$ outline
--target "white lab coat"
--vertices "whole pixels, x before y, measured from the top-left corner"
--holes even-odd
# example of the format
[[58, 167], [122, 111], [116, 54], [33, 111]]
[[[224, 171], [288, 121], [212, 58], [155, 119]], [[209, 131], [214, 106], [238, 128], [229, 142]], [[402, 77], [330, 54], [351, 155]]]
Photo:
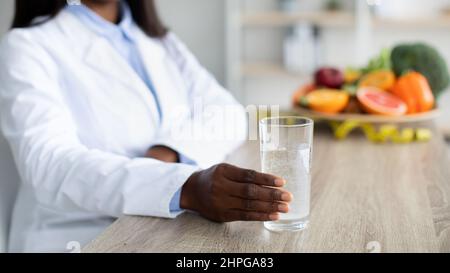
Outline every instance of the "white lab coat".
[[[163, 114], [161, 124], [153, 96], [143, 81], [106, 40], [90, 31], [72, 14], [62, 11], [57, 17], [42, 25], [32, 28], [12, 30], [3, 40], [0, 47], [0, 103], [2, 131], [10, 145], [22, 180], [13, 215], [9, 251], [44, 252], [57, 252], [65, 250], [68, 242], [75, 241], [84, 245], [104, 230], [115, 218], [125, 214], [174, 218], [177, 214], [170, 213], [169, 204], [174, 194], [194, 171], [220, 162], [230, 152], [243, 142], [246, 136], [246, 121], [244, 109], [214, 79], [196, 60], [183, 44], [172, 33], [162, 40], [149, 38], [137, 26], [134, 30], [140, 53], [158, 94]], [[169, 146], [199, 165], [169, 164], [142, 157], [148, 148], [157, 144]], [[220, 113], [196, 109], [203, 119], [194, 119], [180, 108], [192, 110], [194, 104], [205, 109], [210, 105], [225, 106], [233, 105], [238, 118], [228, 119], [219, 118]], [[209, 137], [186, 138], [180, 133], [173, 133], [173, 127], [184, 133], [197, 126], [201, 127]], [[234, 131], [233, 136], [221, 140], [213, 130], [217, 124], [225, 131]]]

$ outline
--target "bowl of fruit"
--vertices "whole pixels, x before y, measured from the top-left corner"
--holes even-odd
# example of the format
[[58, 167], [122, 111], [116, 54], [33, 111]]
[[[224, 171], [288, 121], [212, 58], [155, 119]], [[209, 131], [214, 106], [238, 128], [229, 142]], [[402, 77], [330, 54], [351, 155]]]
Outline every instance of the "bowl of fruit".
[[314, 75], [314, 81], [299, 88], [294, 94], [292, 98], [294, 109], [298, 114], [308, 116], [317, 120], [342, 121], [351, 120], [370, 123], [411, 123], [435, 119], [439, 114], [436, 100], [448, 87], [450, 80], [447, 64], [437, 50], [430, 46], [422, 43], [415, 44], [400, 44], [391, 49], [384, 49], [379, 55], [372, 59], [366, 67], [360, 68], [349, 68], [341, 70], [333, 67], [322, 67]]

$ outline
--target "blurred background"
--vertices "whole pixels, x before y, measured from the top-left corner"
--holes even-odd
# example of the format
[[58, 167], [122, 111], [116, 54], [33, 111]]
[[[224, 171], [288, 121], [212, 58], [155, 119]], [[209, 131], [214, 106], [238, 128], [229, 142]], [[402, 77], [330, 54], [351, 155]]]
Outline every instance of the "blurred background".
[[[424, 42], [436, 48], [450, 64], [450, 0], [156, 0], [163, 20], [187, 45], [205, 67], [245, 105], [280, 105], [282, 109], [287, 110], [291, 107], [291, 95], [302, 85], [311, 81], [311, 74], [320, 66], [334, 66], [343, 69], [350, 66], [363, 66], [383, 49], [405, 42]], [[443, 114], [438, 121], [438, 126], [450, 140], [450, 91], [440, 97], [439, 106]], [[10, 26], [14, 11], [14, 0], [0, 0], [0, 36], [7, 32]], [[1, 225], [9, 215], [11, 207], [0, 206], [0, 252], [2, 251], [2, 235], [7, 234], [4, 226]], [[2, 175], [8, 170], [14, 168], [11, 161], [0, 165]], [[16, 196], [0, 190], [0, 199], [12, 199]], [[0, 154], [6, 153], [6, 142], [0, 140]]]
[[[188, 0], [156, 0], [165, 23], [178, 34], [199, 59], [201, 63], [211, 71], [222, 84], [229, 88], [243, 104], [254, 104], [258, 105], [277, 104], [286, 109], [290, 107], [292, 93], [301, 85], [309, 81], [311, 73], [319, 66], [328, 65], [344, 68], [350, 66], [361, 66], [382, 49], [403, 42], [423, 41], [437, 48], [450, 64], [450, 0]], [[14, 0], [1, 0], [0, 5], [0, 35], [9, 29], [14, 7]], [[444, 111], [438, 125], [450, 135], [450, 95], [447, 91], [440, 99], [440, 106]]]

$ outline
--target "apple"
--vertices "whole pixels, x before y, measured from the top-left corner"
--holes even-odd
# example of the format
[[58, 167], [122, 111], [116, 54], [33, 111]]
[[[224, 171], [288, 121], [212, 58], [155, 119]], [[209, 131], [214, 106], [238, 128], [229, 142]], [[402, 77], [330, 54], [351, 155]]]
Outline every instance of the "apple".
[[344, 74], [339, 70], [335, 68], [327, 67], [326, 67], [319, 69], [315, 74], [315, 81], [317, 86], [320, 86], [335, 89], [340, 89], [344, 83], [345, 82], [344, 78]]

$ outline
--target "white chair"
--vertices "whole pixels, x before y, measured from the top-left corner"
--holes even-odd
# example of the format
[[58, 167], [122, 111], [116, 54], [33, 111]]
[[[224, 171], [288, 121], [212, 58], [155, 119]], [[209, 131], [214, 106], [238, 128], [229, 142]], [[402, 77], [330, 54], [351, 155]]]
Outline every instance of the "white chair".
[[8, 144], [0, 132], [0, 253], [7, 251], [7, 246], [9, 229], [12, 211], [15, 199], [17, 194], [17, 190], [19, 183], [20, 179], [14, 163], [12, 155]]

